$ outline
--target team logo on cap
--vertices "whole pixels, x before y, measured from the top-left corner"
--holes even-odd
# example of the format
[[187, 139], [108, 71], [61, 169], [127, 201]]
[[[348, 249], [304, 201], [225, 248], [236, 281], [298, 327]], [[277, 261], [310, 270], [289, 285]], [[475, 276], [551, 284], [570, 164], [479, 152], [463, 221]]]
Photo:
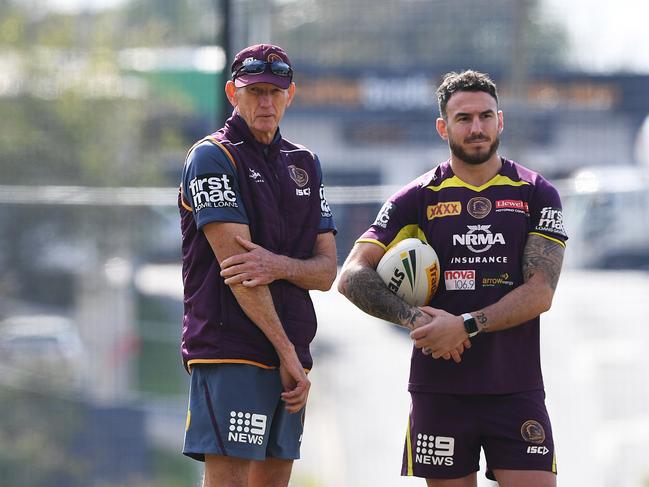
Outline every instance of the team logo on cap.
[[490, 200], [484, 197], [474, 197], [468, 201], [467, 206], [467, 210], [470, 215], [477, 219], [481, 219], [487, 216], [490, 212], [492, 208], [492, 204]]
[[308, 183], [309, 179], [308, 174], [305, 170], [295, 166], [296, 165], [289, 165], [288, 168], [289, 174], [292, 180], [300, 187], [304, 187]]
[[544, 429], [538, 421], [534, 420], [527, 420], [522, 424], [521, 428], [521, 432], [522, 438], [526, 441], [530, 443], [538, 444], [542, 444], [546, 438]]
[[270, 53], [267, 58], [267, 61], [272, 63], [273, 62], [277, 61], [282, 62], [284, 62], [282, 58], [276, 53]]

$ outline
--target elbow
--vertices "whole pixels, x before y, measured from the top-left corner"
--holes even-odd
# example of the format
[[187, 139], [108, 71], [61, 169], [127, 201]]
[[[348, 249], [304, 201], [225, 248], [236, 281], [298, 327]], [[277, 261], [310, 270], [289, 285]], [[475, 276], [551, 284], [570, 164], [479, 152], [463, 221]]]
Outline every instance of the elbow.
[[330, 290], [332, 286], [335, 281], [337, 274], [337, 266], [334, 260], [333, 265], [328, 266], [322, 270], [322, 272], [318, 274], [318, 278], [314, 280], [313, 285], [311, 289], [325, 292]]
[[551, 295], [545, 299], [542, 303], [542, 306], [541, 313], [544, 313], [550, 310], [552, 303], [552, 295]]
[[348, 284], [349, 278], [348, 280], [349, 275], [348, 273], [343, 271], [340, 275], [338, 281], [337, 285], [337, 289], [339, 293], [345, 296], [347, 296]]
[[328, 274], [323, 280], [321, 284], [318, 288], [318, 290], [323, 291], [329, 291], [335, 281], [336, 277], [336, 271], [335, 268], [333, 272]]
[[552, 289], [548, 288], [543, 292], [539, 293], [539, 299], [538, 304], [539, 310], [539, 314], [544, 313], [550, 310], [552, 304], [554, 293]]

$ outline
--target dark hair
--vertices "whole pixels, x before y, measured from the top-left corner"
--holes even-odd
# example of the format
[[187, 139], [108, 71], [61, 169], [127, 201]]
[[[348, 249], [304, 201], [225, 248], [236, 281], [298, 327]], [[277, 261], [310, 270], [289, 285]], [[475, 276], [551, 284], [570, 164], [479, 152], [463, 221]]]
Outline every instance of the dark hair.
[[487, 74], [471, 70], [467, 70], [460, 73], [452, 72], [445, 74], [439, 87], [436, 92], [438, 103], [440, 116], [446, 119], [447, 116], [446, 109], [447, 104], [452, 95], [461, 91], [481, 91], [490, 94], [498, 104], [498, 98], [496, 85]]

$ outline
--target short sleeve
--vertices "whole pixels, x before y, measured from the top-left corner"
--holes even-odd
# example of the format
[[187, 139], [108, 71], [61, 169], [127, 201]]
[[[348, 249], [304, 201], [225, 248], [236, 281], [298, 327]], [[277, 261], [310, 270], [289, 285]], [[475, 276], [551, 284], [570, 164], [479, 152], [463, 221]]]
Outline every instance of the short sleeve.
[[405, 238], [414, 237], [423, 238], [423, 234], [419, 228], [416, 198], [417, 187], [413, 185], [405, 187], [387, 200], [379, 211], [375, 220], [367, 231], [363, 233], [357, 242], [369, 242], [377, 244], [385, 249]]
[[563, 245], [568, 238], [564, 228], [564, 224], [561, 201], [558, 191], [549, 182], [542, 178], [540, 178], [535, 189], [533, 200], [530, 203], [531, 233], [538, 234], [551, 239], [557, 240]]
[[191, 206], [198, 229], [211, 222], [231, 222], [249, 224], [248, 217], [242, 199], [236, 172], [229, 158], [220, 147], [206, 141], [198, 145], [189, 153], [183, 170], [182, 181], [183, 198]]
[[325, 189], [322, 180], [322, 172], [320, 162], [317, 156], [315, 156], [315, 163], [319, 181], [319, 192], [320, 214], [319, 233], [324, 233], [330, 231], [334, 232], [334, 235], [337, 231], [333, 218], [333, 215], [325, 196]]

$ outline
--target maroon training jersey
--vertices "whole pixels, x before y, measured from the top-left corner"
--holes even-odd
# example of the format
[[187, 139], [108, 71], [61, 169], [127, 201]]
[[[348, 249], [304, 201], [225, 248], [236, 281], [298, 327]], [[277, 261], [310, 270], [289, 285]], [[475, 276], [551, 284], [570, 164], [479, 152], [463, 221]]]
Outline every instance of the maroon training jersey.
[[[181, 219], [184, 296], [184, 307], [181, 349], [186, 368], [198, 363], [246, 363], [268, 368], [279, 366], [279, 358], [273, 346], [261, 330], [245, 313], [220, 274], [221, 268], [202, 229], [204, 225], [213, 222], [234, 222], [248, 225], [252, 241], [270, 251], [296, 259], [311, 259], [318, 234], [335, 230], [330, 209], [324, 196], [320, 163], [314, 153], [281, 137], [279, 130], [271, 144], [265, 145], [257, 141], [243, 119], [235, 114], [228, 120], [223, 128], [192, 148], [185, 163], [178, 202]], [[268, 286], [280, 321], [304, 368], [312, 368], [310, 344], [316, 332], [317, 320], [309, 292], [286, 280], [276, 280]]]
[[[457, 315], [477, 310], [493, 303], [523, 283], [522, 258], [528, 235], [535, 234], [564, 245], [567, 237], [564, 231], [560, 198], [555, 188], [540, 175], [504, 158], [499, 173], [487, 183], [478, 187], [465, 183], [454, 175], [449, 160], [405, 186], [385, 203], [373, 224], [357, 241], [375, 243], [387, 249], [404, 238], [417, 237], [431, 244], [440, 258], [441, 274], [440, 285], [429, 305]], [[472, 348], [464, 352], [460, 365], [451, 360], [434, 359], [413, 348], [409, 386], [409, 391], [473, 394], [503, 394], [543, 388], [539, 348], [539, 317], [505, 331], [480, 334], [472, 339]]]

